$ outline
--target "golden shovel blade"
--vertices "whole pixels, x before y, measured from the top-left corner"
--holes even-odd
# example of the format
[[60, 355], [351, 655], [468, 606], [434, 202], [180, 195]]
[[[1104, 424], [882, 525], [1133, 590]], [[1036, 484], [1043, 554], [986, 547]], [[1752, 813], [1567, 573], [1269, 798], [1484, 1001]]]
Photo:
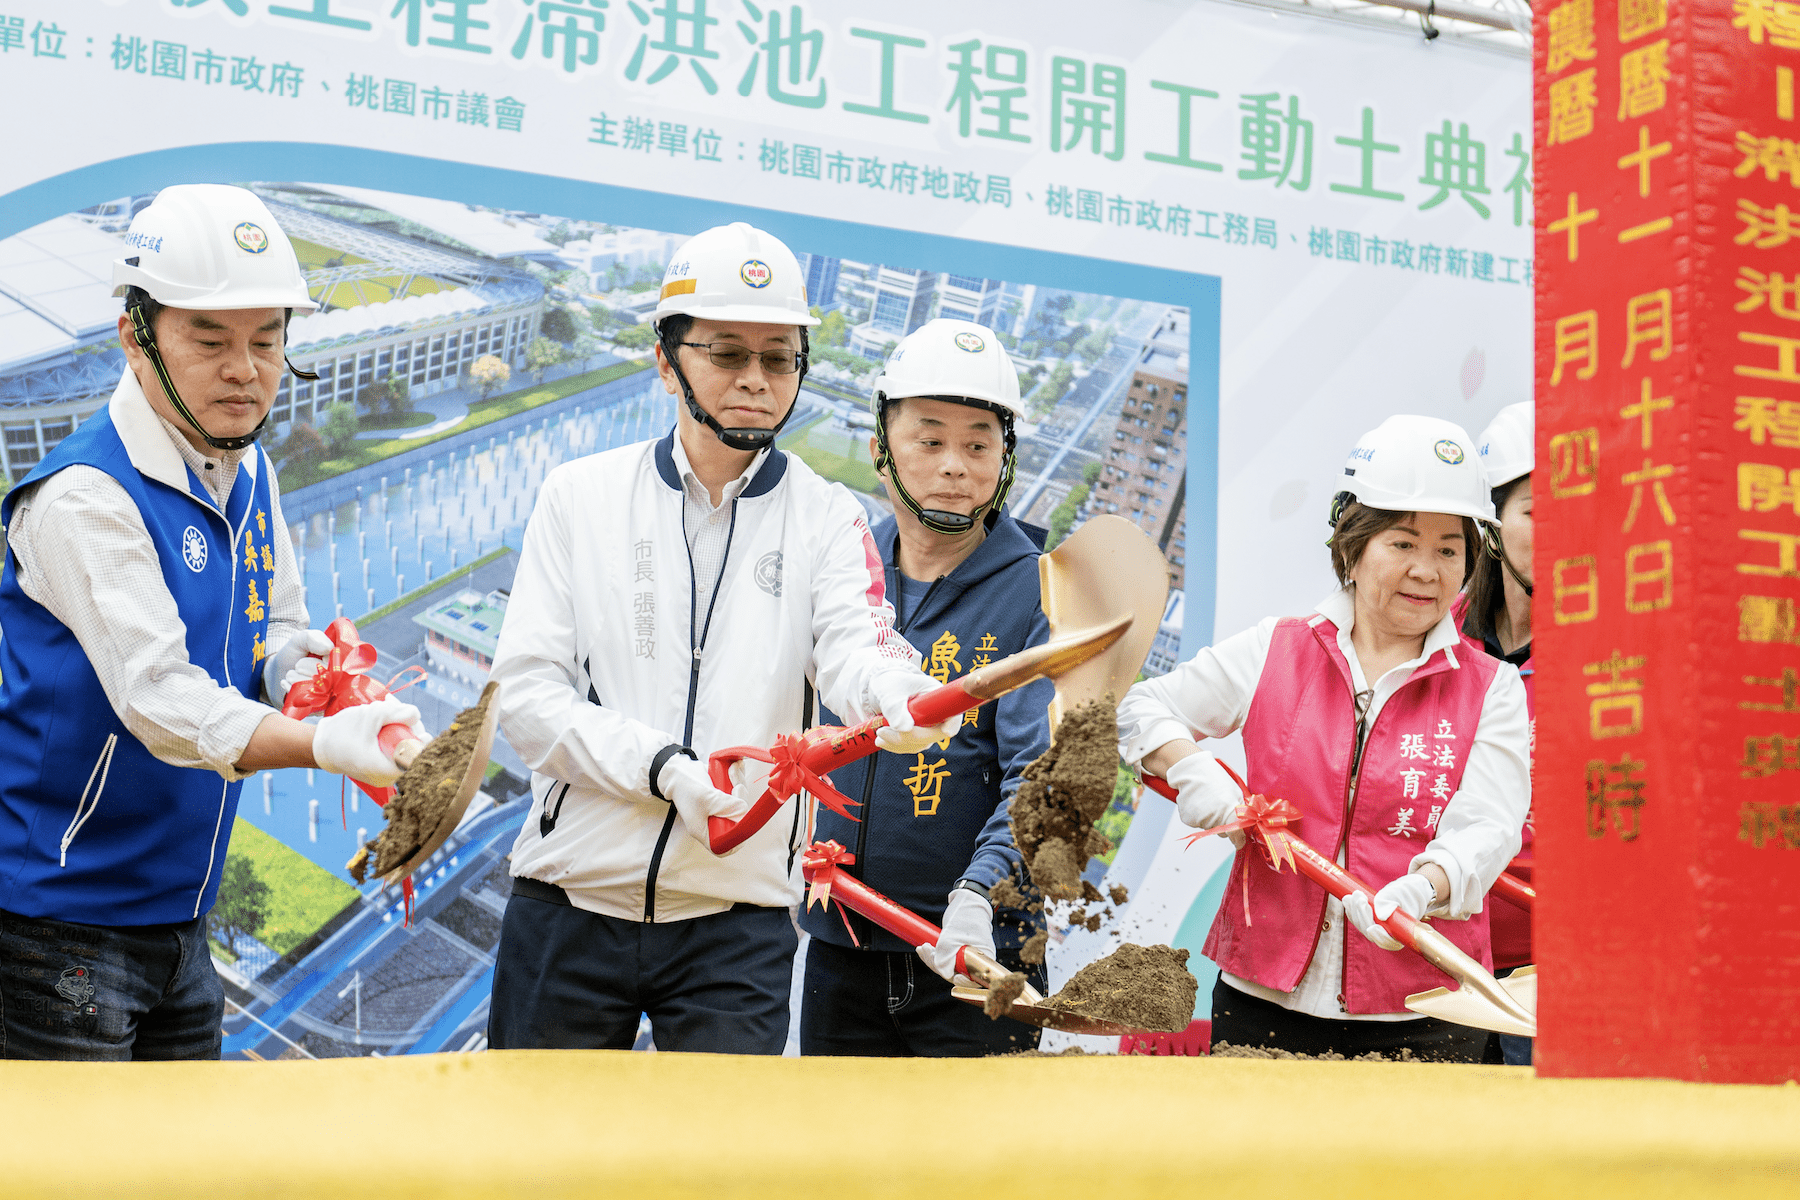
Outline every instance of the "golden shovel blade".
[[436, 828], [404, 862], [392, 870], [383, 873], [383, 882], [388, 885], [397, 884], [419, 866], [446, 841], [460, 823], [484, 779], [490, 761], [499, 713], [497, 698], [498, 684], [491, 681], [484, 687], [481, 697], [487, 707], [456, 794], [445, 810]]
[[1129, 629], [1105, 651], [1059, 676], [1049, 714], [1053, 729], [1068, 710], [1110, 694], [1116, 702], [1136, 680], [1156, 636], [1167, 600], [1169, 585], [1168, 563], [1159, 549], [1136, 525], [1113, 514], [1092, 517], [1077, 531], [1039, 559], [1042, 605], [1055, 639], [1079, 629], [1105, 624], [1126, 613], [1133, 618]]
[[1457, 990], [1439, 988], [1408, 996], [1404, 1004], [1411, 1011], [1463, 1025], [1518, 1036], [1536, 1038], [1535, 1016], [1537, 999], [1536, 966], [1519, 968], [1506, 978], [1497, 981], [1501, 989], [1534, 1019], [1528, 1023], [1467, 986]]
[[[1007, 1016], [1026, 1024], [1073, 1034], [1107, 1036], [1145, 1035], [1147, 1031], [1139, 1030], [1114, 1022], [1100, 1020], [1030, 1002], [1022, 998], [1011, 1003]], [[980, 987], [957, 986], [952, 989], [953, 998], [984, 1007], [988, 991]]]

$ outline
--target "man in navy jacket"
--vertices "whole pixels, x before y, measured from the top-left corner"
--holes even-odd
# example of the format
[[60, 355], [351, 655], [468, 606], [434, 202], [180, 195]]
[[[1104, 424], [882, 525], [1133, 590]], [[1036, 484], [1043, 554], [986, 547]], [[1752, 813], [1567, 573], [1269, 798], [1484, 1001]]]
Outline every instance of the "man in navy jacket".
[[[955, 735], [916, 754], [879, 754], [834, 772], [833, 782], [861, 807], [855, 823], [820, 807], [815, 838], [837, 840], [856, 854], [849, 873], [945, 929], [937, 944], [916, 949], [838, 906], [804, 909], [802, 925], [812, 937], [807, 954], [801, 1021], [801, 1052], [808, 1055], [975, 1056], [1033, 1047], [1037, 1031], [1010, 1020], [995, 1021], [951, 994], [957, 948], [975, 946], [1045, 989], [1043, 967], [1022, 964], [1018, 948], [1043, 925], [1041, 916], [993, 906], [989, 889], [1017, 872], [1020, 859], [1009, 826], [1010, 802], [1027, 765], [1048, 749], [1051, 684], [1041, 681], [968, 714]], [[1014, 467], [1014, 417], [1021, 411], [1016, 370], [992, 329], [965, 321], [938, 318], [900, 342], [876, 385], [873, 457], [896, 501], [896, 516], [874, 530], [901, 633], [921, 652], [927, 672], [944, 681], [1048, 639], [1048, 623], [1041, 609], [1037, 561], [1044, 535], [1002, 512]]]

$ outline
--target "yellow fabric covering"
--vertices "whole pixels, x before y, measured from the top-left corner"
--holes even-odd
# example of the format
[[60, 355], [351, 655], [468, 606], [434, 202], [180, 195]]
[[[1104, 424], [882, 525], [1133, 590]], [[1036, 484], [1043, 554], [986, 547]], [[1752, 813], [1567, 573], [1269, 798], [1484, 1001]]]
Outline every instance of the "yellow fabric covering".
[[1725, 1087], [1671, 1082], [1537, 1080], [1527, 1068], [1157, 1058], [1012, 1059], [977, 1061], [778, 1059], [623, 1053], [512, 1052], [312, 1063], [87, 1065], [0, 1062], [0, 1195], [112, 1197], [534, 1197], [992, 1197], [1116, 1199], [1127, 1196], [1438, 1200], [1800, 1195], [1800, 1087]]

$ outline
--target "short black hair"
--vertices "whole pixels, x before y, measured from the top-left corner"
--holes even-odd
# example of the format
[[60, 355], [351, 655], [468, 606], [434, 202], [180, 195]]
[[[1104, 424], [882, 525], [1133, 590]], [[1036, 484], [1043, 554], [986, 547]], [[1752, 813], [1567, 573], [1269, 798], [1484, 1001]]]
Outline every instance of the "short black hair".
[[690, 334], [695, 319], [691, 314], [677, 313], [663, 318], [657, 325], [657, 333], [665, 348], [665, 355], [673, 358], [677, 348]]

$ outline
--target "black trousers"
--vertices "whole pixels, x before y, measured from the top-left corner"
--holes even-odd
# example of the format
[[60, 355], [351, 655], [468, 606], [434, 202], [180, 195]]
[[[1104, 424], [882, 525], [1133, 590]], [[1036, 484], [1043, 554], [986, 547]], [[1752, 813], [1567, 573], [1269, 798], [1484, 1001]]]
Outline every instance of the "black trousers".
[[[800, 1024], [801, 1053], [805, 1056], [936, 1057], [976, 1057], [1036, 1048], [1040, 1030], [1016, 1021], [988, 1018], [979, 1006], [953, 998], [950, 984], [925, 965], [915, 953], [862, 950], [840, 947], [814, 936], [808, 946]], [[1044, 966], [1024, 966], [1016, 950], [999, 952], [996, 959], [1010, 971], [1022, 971], [1040, 992], [1048, 992]]]
[[649, 1016], [657, 1050], [781, 1055], [788, 1035], [792, 966], [799, 939], [787, 909], [739, 905], [725, 912], [682, 921], [651, 923], [613, 918], [571, 906], [562, 890], [535, 880], [515, 879], [497, 951], [489, 1030], [491, 1048], [630, 1049], [643, 1013]]
[[1402, 1021], [1368, 1021], [1328, 1019], [1297, 1012], [1231, 987], [1221, 976], [1213, 987], [1211, 1043], [1284, 1050], [1296, 1054], [1317, 1055], [1333, 1051], [1350, 1059], [1372, 1051], [1396, 1058], [1402, 1049], [1410, 1050], [1414, 1058], [1426, 1061], [1480, 1063], [1487, 1043], [1488, 1032], [1428, 1017]]

